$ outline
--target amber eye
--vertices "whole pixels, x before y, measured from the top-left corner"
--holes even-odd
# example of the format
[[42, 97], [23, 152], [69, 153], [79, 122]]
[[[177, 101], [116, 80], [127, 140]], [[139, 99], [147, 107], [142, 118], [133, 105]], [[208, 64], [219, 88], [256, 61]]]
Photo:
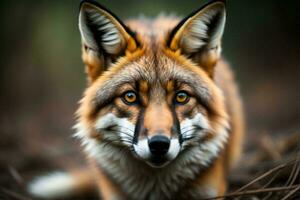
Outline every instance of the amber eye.
[[175, 98], [176, 102], [176, 103], [183, 104], [187, 103], [188, 102], [190, 97], [189, 96], [186, 92], [182, 91], [181, 91], [177, 93]]
[[137, 99], [137, 97], [136, 93], [132, 91], [130, 91], [126, 92], [123, 96], [123, 101], [128, 104], [131, 104], [136, 103]]

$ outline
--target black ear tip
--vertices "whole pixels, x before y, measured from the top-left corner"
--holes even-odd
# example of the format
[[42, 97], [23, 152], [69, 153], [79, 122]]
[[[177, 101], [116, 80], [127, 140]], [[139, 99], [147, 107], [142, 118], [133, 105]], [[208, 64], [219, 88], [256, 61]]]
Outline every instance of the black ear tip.
[[81, 0], [80, 3], [80, 5], [84, 4], [84, 3], [97, 4], [97, 2], [93, 0]]
[[214, 5], [218, 7], [222, 10], [225, 11], [227, 6], [227, 1], [225, 0], [213, 0], [209, 2], [208, 2], [206, 6], [204, 6], [204, 7], [212, 5], [213, 7]]
[[227, 5], [227, 1], [225, 0], [220, 0], [220, 2], [221, 2], [226, 6]]
[[[81, 0], [79, 5], [79, 9], [81, 9], [82, 8], [84, 4], [89, 3], [91, 3], [90, 0]], [[93, 4], [93, 3], [92, 2], [92, 4]]]
[[210, 5], [216, 3], [220, 3], [224, 4], [225, 7], [227, 3], [227, 1], [225, 0], [212, 0], [208, 2], [207, 5]]
[[104, 6], [97, 2], [98, 1], [92, 0], [81, 0], [79, 8], [81, 9], [84, 4], [88, 4], [96, 7], [106, 11], [114, 16], [115, 16], [111, 11]]
[[212, 2], [220, 2], [226, 4], [228, 2], [225, 0], [212, 0]]
[[96, 1], [94, 0], [81, 0], [80, 3], [79, 9], [80, 8], [81, 9], [84, 4], [89, 4], [94, 6], [97, 7], [104, 9], [107, 9]]

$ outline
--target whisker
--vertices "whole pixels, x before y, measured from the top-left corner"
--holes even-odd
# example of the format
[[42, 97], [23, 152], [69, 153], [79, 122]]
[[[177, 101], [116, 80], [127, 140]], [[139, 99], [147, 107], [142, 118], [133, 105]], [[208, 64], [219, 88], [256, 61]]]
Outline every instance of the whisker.
[[114, 125], [111, 127], [117, 127], [124, 128], [134, 133], [134, 130], [132, 130], [129, 128], [124, 126], [118, 125]]
[[113, 143], [114, 142], [116, 141], [105, 141], [103, 147], [104, 148]]
[[198, 139], [196, 140], [201, 139], [203, 138], [203, 135], [196, 134], [190, 133], [188, 133], [193, 131], [191, 130], [192, 131], [188, 131], [183, 135], [182, 140], [185, 141], [187, 140]]
[[195, 128], [189, 130], [182, 133], [181, 132], [182, 135], [188, 133], [186, 132], [192, 131], [196, 129], [197, 129], [202, 132], [209, 132], [210, 130], [206, 128], [199, 127], [195, 127]]
[[116, 138], [110, 137], [112, 138], [107, 137], [109, 138], [106, 138], [102, 141], [105, 142], [112, 142], [110, 141], [119, 142], [124, 142], [122, 141], [127, 142], [131, 143], [131, 140], [124, 138]]
[[122, 142], [126, 144], [131, 145], [132, 143], [131, 137], [130, 139], [118, 137], [107, 137], [103, 139], [102, 142], [105, 145], [102, 147], [105, 147], [110, 144], [114, 143], [117, 144], [122, 145]]
[[109, 132], [115, 133], [124, 134], [129, 137], [131, 138], [135, 137], [133, 136], [128, 133], [122, 131], [116, 130], [110, 130]]
[[200, 128], [197, 127], [194, 127], [186, 131], [181, 133], [181, 135], [183, 135], [189, 132]]
[[121, 139], [120, 141], [130, 144], [132, 144], [132, 141], [127, 139]]
[[197, 136], [190, 136], [188, 137], [184, 137], [183, 140], [184, 141], [190, 140], [195, 138]]
[[124, 134], [129, 137], [132, 138], [133, 138], [133, 136], [125, 132], [117, 130], [113, 130], [114, 133], [119, 133]]
[[189, 126], [181, 127], [181, 131], [182, 130], [195, 126], [193, 125]]
[[191, 133], [187, 134], [186, 135], [185, 133], [184, 138], [192, 137], [190, 136], [195, 136], [195, 134]]
[[113, 141], [109, 141], [105, 142], [103, 146], [104, 148], [108, 146], [109, 145], [113, 144], [118, 145], [123, 144], [119, 142], [121, 141], [117, 140], [111, 140]]

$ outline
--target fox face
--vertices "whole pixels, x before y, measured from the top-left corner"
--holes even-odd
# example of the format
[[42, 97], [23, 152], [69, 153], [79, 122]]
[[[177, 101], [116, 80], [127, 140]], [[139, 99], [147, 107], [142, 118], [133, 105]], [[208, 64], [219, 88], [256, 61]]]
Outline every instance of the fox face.
[[104, 166], [110, 160], [117, 160], [123, 157], [130, 157], [130, 161], [153, 168], [164, 168], [174, 163], [194, 163], [204, 167], [209, 165], [220, 153], [227, 139], [229, 126], [222, 93], [216, 84], [214, 78], [214, 69], [220, 57], [221, 42], [225, 21], [225, 5], [223, 1], [215, 1], [206, 5], [181, 21], [174, 18], [162, 17], [153, 22], [138, 20], [128, 21], [126, 25], [109, 11], [93, 1], [85, 1], [80, 5], [79, 25], [82, 41], [82, 55], [88, 77], [88, 85], [77, 113], [78, 120], [76, 137], [81, 138], [86, 151], [91, 158], [96, 159], [99, 164]]
[[190, 199], [203, 199], [221, 197], [226, 193], [226, 174], [239, 158], [243, 139], [244, 124], [241, 100], [230, 67], [221, 57], [221, 39], [224, 31], [226, 14], [224, 0], [213, 0], [180, 21], [177, 17], [160, 16], [155, 19], [144, 18], [123, 22], [111, 12], [92, 0], [83, 0], [80, 6], [79, 19], [79, 27], [82, 43], [82, 57], [87, 75], [87, 86], [76, 114], [77, 120], [75, 137], [80, 139], [90, 167], [79, 171], [72, 171], [68, 174], [59, 172], [48, 176], [39, 178], [29, 186], [29, 192], [37, 196], [49, 198], [64, 197], [86, 191], [97, 185], [102, 199], [143, 199], [147, 200]]

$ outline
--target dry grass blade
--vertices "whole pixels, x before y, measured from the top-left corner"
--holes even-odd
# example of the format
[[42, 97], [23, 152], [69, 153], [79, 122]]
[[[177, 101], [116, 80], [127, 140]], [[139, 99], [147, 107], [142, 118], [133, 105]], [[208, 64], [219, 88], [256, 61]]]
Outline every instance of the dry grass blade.
[[253, 184], [266, 177], [274, 173], [275, 172], [293, 164], [299, 162], [299, 160], [293, 160], [287, 163], [278, 165], [279, 166], [272, 168], [274, 169], [271, 169], [265, 173], [256, 178], [252, 181], [235, 191], [234, 193], [236, 193], [240, 192], [244, 190]]
[[11, 174], [11, 175], [15, 180], [18, 184], [22, 184], [24, 182], [23, 179], [20, 174], [17, 170], [17, 169], [13, 167], [9, 167], [8, 169], [10, 174]]
[[33, 200], [29, 198], [21, 195], [22, 194], [19, 194], [13, 191], [7, 190], [9, 189], [1, 188], [1, 191], [10, 197], [17, 200]]
[[288, 193], [282, 200], [288, 200], [289, 198], [293, 198], [292, 197], [296, 192], [300, 190], [300, 185], [297, 186], [299, 187], [297, 187], [293, 190]]
[[286, 186], [288, 186], [293, 185], [296, 180], [297, 177], [299, 173], [300, 167], [300, 157], [298, 152], [296, 160], [297, 162], [294, 166], [290, 175], [285, 185]]
[[292, 190], [297, 189], [295, 192], [299, 191], [298, 190], [298, 187], [300, 187], [300, 184], [296, 185], [295, 185], [287, 187], [276, 187], [261, 189], [250, 190], [246, 191], [230, 193], [226, 195], [214, 197], [202, 199], [205, 200], [210, 200], [219, 199], [237, 197], [242, 196], [257, 195], [262, 193], [277, 192]]
[[[274, 176], [270, 178], [272, 179], [268, 180], [268, 181], [265, 185], [264, 184], [262, 188], [266, 188], [277, 178], [281, 171], [279, 169]], [[270, 198], [272, 195], [271, 191], [270, 193], [265, 196], [262, 200], [266, 200]]]

